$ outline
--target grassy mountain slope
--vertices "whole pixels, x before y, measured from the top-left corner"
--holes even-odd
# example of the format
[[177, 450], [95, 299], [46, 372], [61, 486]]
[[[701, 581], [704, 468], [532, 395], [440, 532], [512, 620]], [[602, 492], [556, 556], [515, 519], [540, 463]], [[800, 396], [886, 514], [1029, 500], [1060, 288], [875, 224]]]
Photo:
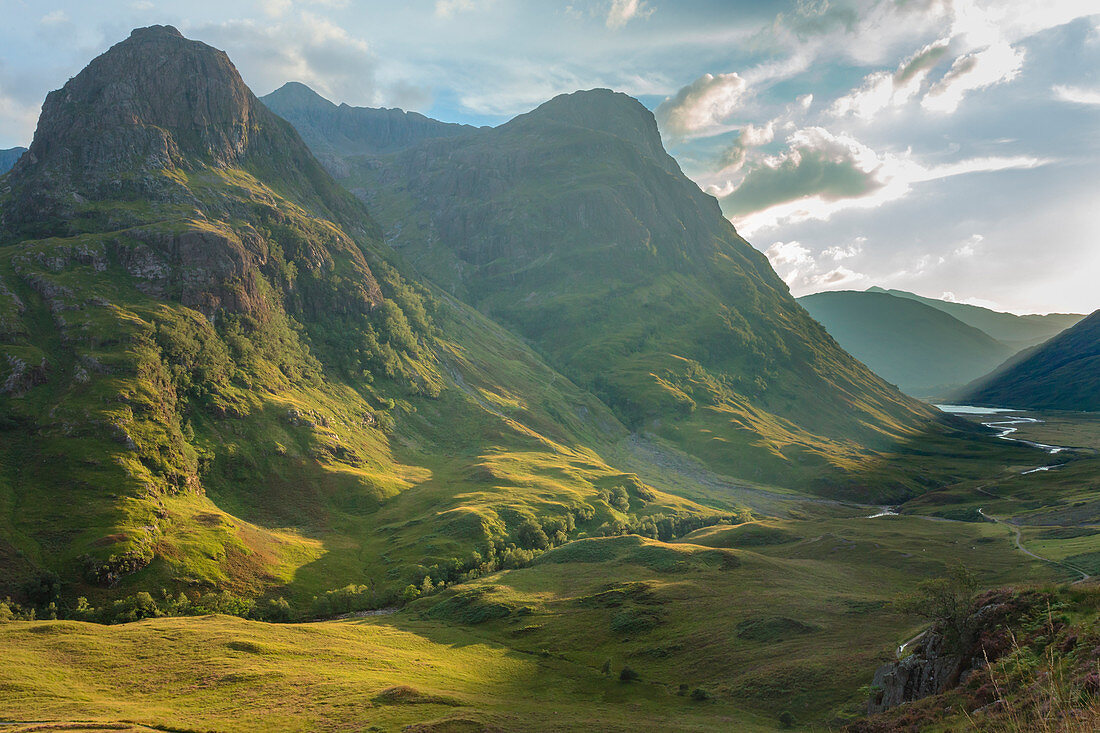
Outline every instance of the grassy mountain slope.
[[714, 511], [656, 490], [602, 461], [595, 448], [626, 436], [626, 430], [602, 404], [547, 367], [528, 347], [469, 307], [408, 280], [361, 205], [326, 174], [292, 128], [256, 101], [224, 54], [164, 26], [137, 30], [47, 99], [31, 151], [5, 178], [0, 210], [0, 518], [1, 596], [46, 569], [94, 599], [140, 587], [226, 588], [250, 596], [276, 588], [307, 605], [313, 594], [352, 582], [377, 586], [380, 601], [407, 584], [498, 564], [526, 520], [539, 520], [554, 544], [568, 533], [664, 512], [701, 517]]
[[822, 293], [799, 298], [798, 302], [849, 352], [889, 382], [896, 384], [905, 392], [920, 397], [941, 396], [990, 371], [1013, 353], [1011, 349], [979, 330], [941, 311], [914, 300], [901, 298], [885, 293], [839, 291]]
[[1072, 411], [1100, 411], [1100, 310], [1046, 342], [1018, 355], [991, 373], [975, 381], [962, 390], [957, 398], [975, 404]]
[[635, 100], [603, 89], [558, 97], [500, 127], [422, 143], [393, 155], [345, 158], [350, 171], [341, 181], [364, 199], [386, 227], [388, 241], [433, 282], [518, 332], [570, 379], [599, 396], [630, 428], [654, 432], [724, 474], [830, 489], [857, 474], [870, 449], [886, 450], [936, 426], [934, 416], [923, 406], [897, 392], [844, 352], [794, 301], [762, 255], [739, 238], [714, 201], [684, 176], [664, 150], [652, 115]]
[[[712, 527], [671, 543], [631, 536], [582, 540], [547, 552], [535, 564], [449, 589], [389, 615], [305, 624], [265, 624], [221, 616], [153, 619], [106, 627], [69, 621], [0, 623], [0, 651], [10, 663], [0, 668], [0, 683], [8, 693], [0, 702], [0, 713], [6, 721], [24, 719], [32, 709], [35, 720], [127, 720], [173, 728], [255, 730], [292, 727], [331, 730], [423, 724], [425, 730], [572, 730], [585, 727], [603, 730], [775, 730], [781, 712], [789, 712], [799, 724], [836, 724], [866, 707], [859, 688], [898, 641], [913, 636], [913, 620], [892, 611], [888, 601], [918, 577], [938, 572], [961, 552], [983, 572], [983, 583], [1050, 579], [1053, 573], [1041, 563], [1013, 555], [1005, 530], [991, 524], [934, 522], [920, 518], [868, 519], [851, 516]], [[618, 680], [624, 666], [640, 675], [632, 684]], [[467, 720], [467, 728], [443, 728], [447, 719]]]
[[957, 303], [926, 297], [895, 289], [885, 290], [878, 287], [870, 287], [867, 292], [880, 292], [920, 302], [949, 314], [961, 321], [982, 331], [1016, 351], [1043, 342], [1080, 321], [1084, 316], [1080, 314], [1017, 315], [963, 303]]

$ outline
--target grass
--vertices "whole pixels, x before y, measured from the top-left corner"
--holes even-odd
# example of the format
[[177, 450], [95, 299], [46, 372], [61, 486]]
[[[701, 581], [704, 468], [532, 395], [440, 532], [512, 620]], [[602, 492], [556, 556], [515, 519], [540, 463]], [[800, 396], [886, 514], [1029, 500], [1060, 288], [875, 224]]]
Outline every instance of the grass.
[[67, 622], [16, 622], [0, 626], [0, 646], [7, 662], [0, 671], [0, 720], [123, 721], [170, 730], [258, 731], [271, 730], [397, 730], [419, 723], [427, 730], [472, 730], [571, 730], [592, 725], [604, 730], [705, 730], [734, 715], [744, 730], [770, 730], [768, 723], [727, 704], [698, 705], [644, 681], [627, 685], [560, 658], [517, 652], [459, 629], [403, 629], [382, 623], [328, 622], [299, 625], [271, 625], [218, 615], [194, 619], [160, 619], [113, 627]]

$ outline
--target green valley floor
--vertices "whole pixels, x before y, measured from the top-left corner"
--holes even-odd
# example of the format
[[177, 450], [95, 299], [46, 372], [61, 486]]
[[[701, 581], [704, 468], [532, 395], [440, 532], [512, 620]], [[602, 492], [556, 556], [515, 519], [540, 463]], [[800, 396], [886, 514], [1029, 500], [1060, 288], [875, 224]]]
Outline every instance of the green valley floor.
[[[0, 626], [0, 730], [156, 730], [189, 731], [306, 730], [696, 730], [840, 727], [862, 715], [872, 671], [922, 628], [920, 619], [899, 614], [890, 602], [922, 578], [939, 575], [958, 561], [979, 575], [983, 587], [1068, 584], [1100, 569], [1100, 419], [1059, 413], [1020, 427], [1016, 437], [1077, 448], [1064, 453], [1025, 452], [1033, 465], [999, 466], [984, 479], [970, 478], [897, 507], [897, 516], [867, 506], [806, 500], [785, 502], [781, 517], [702, 528], [670, 544], [632, 535], [571, 541], [538, 557], [527, 567], [501, 572], [425, 596], [399, 610], [310, 623], [272, 624], [225, 616], [158, 618], [111, 626], [69, 621], [10, 621]], [[1034, 467], [1063, 463], [1053, 470], [1025, 473]]]

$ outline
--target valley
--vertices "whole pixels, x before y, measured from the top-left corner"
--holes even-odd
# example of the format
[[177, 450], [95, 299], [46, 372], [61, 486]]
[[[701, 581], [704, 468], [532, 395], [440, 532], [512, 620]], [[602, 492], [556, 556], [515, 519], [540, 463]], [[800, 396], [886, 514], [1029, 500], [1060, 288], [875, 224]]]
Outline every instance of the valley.
[[[78, 721], [206, 730], [263, 730], [292, 724], [313, 730], [421, 725], [417, 730], [570, 730], [589, 720], [608, 730], [710, 729], [723, 721], [744, 730], [774, 730], [783, 712], [802, 725], [841, 725], [862, 715], [869, 672], [921, 630], [921, 622], [891, 607], [921, 577], [933, 577], [959, 561], [978, 574], [983, 587], [1074, 582], [1100, 558], [1100, 453], [1100, 423], [1089, 415], [1027, 414], [1040, 422], [1019, 423], [1018, 438], [1046, 445], [1073, 435], [1058, 471], [1025, 473], [1050, 458], [1046, 451], [1024, 447], [1010, 464], [986, 463], [986, 472], [900, 504], [896, 514], [869, 518], [868, 506], [766, 492], [773, 513], [748, 522], [715, 524], [668, 543], [635, 535], [574, 540], [538, 556], [531, 564], [451, 586], [388, 614], [275, 625], [224, 616], [157, 618], [108, 627], [71, 621], [13, 621], [0, 626], [0, 650], [23, 663], [0, 673], [0, 719]], [[248, 722], [233, 719], [234, 702], [244, 693], [258, 711]], [[74, 687], [48, 681], [92, 679], [96, 682]], [[619, 681], [623, 666], [636, 671], [637, 681]]]
[[[1018, 681], [1009, 696], [991, 699], [993, 663], [962, 670], [979, 656], [964, 641], [1037, 669], [1040, 651], [1077, 680], [1066, 722], [1095, 713], [1088, 665], [1100, 649], [1100, 611], [1092, 581], [1100, 572], [1100, 412], [1096, 378], [1100, 313], [1023, 316], [881, 288], [792, 297], [792, 288], [666, 149], [664, 112], [604, 87], [558, 94], [495, 126], [447, 123], [408, 111], [337, 105], [298, 81], [257, 98], [227, 54], [166, 24], [134, 29], [45, 98], [30, 147], [0, 151], [0, 201], [0, 730], [409, 731], [895, 730], [912, 714], [913, 729], [954, 730], [977, 714], [996, 717], [1038, 687]], [[914, 692], [899, 677], [923, 665], [958, 685]], [[1008, 648], [1011, 627], [1033, 651]]]

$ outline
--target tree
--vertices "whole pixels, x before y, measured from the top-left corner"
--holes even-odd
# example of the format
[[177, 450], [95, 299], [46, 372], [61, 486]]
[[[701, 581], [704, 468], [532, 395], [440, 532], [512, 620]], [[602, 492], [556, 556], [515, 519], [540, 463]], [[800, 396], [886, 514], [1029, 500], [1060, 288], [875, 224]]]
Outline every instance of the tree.
[[520, 547], [533, 550], [546, 550], [550, 545], [550, 541], [542, 526], [532, 519], [526, 519], [519, 527], [517, 531], [517, 540]]
[[610, 658], [604, 661], [604, 663], [601, 668], [601, 672], [605, 677], [611, 674], [612, 663]]
[[968, 621], [977, 587], [977, 577], [963, 565], [957, 563], [949, 566], [945, 576], [921, 580], [914, 592], [900, 598], [895, 604], [902, 612], [921, 617], [929, 621], [944, 638], [945, 649], [953, 653], [960, 654], [969, 646], [974, 630]]
[[783, 711], [779, 716], [779, 723], [781, 728], [786, 729], [794, 728], [795, 723], [795, 719], [792, 713], [788, 711]]

